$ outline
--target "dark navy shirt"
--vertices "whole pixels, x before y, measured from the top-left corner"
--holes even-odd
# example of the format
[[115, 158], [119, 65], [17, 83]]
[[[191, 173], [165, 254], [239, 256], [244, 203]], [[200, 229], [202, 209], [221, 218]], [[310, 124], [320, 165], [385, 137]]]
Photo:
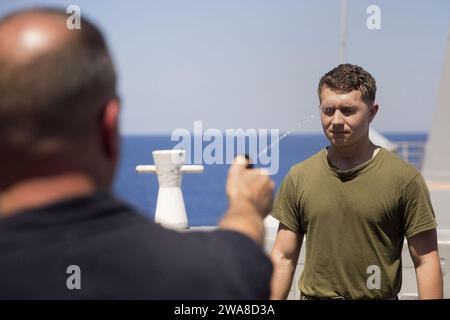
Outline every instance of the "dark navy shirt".
[[269, 284], [272, 268], [270, 261], [259, 246], [252, 240], [237, 232], [219, 230], [211, 232], [178, 232], [165, 229], [157, 225], [108, 193], [100, 193], [93, 196], [76, 198], [19, 213], [0, 220], [0, 298], [7, 299], [197, 299], [268, 299], [270, 292]]

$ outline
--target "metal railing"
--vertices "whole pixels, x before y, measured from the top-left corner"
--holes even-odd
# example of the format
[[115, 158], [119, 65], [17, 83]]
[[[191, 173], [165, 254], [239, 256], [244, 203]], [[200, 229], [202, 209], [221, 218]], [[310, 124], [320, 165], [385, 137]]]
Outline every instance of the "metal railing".
[[419, 170], [423, 169], [422, 168], [425, 151], [426, 142], [422, 141], [392, 141], [399, 147], [395, 151], [398, 156], [402, 159], [410, 163], [415, 166]]

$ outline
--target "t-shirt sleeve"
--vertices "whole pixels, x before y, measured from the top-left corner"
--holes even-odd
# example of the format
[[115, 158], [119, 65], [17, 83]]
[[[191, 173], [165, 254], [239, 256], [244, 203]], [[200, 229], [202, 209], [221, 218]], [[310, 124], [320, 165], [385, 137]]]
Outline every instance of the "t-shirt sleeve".
[[296, 189], [292, 179], [291, 172], [289, 172], [282, 182], [276, 196], [271, 214], [275, 218], [291, 230], [297, 232], [305, 233], [302, 226], [301, 222], [301, 218], [300, 211], [296, 202]]
[[402, 194], [404, 207], [404, 232], [407, 239], [422, 232], [433, 229], [437, 227], [434, 211], [432, 206], [429, 192], [425, 181], [419, 172], [404, 189]]

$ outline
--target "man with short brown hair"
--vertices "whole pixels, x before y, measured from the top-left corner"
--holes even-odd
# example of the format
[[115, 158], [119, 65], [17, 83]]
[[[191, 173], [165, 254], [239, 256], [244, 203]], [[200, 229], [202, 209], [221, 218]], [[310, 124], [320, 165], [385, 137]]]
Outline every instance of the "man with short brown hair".
[[389, 151], [373, 144], [368, 137], [369, 125], [377, 113], [379, 108], [375, 102], [376, 86], [374, 78], [361, 67], [349, 64], [342, 64], [325, 74], [320, 81], [318, 89], [323, 130], [331, 145], [299, 164], [293, 166], [280, 187], [272, 213], [280, 222], [272, 254], [274, 273], [272, 280], [272, 299], [285, 299], [289, 292], [303, 240], [306, 234], [306, 252], [305, 265], [299, 284], [302, 299], [396, 299], [401, 287], [401, 253], [405, 236], [416, 270], [419, 299], [443, 298], [443, 287], [436, 235], [436, 223], [427, 187], [423, 178], [416, 168], [400, 159]]

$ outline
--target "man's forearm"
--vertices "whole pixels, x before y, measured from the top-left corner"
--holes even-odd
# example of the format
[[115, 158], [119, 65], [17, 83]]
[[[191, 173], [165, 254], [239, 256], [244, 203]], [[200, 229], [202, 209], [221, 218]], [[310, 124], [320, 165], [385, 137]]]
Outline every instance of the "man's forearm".
[[296, 267], [294, 262], [286, 260], [282, 258], [273, 258], [274, 269], [271, 282], [271, 299], [276, 300], [283, 300], [288, 297]]
[[416, 273], [418, 289], [419, 299], [443, 299], [443, 280], [441, 268], [439, 258], [436, 258], [429, 261], [423, 263], [416, 268]]

